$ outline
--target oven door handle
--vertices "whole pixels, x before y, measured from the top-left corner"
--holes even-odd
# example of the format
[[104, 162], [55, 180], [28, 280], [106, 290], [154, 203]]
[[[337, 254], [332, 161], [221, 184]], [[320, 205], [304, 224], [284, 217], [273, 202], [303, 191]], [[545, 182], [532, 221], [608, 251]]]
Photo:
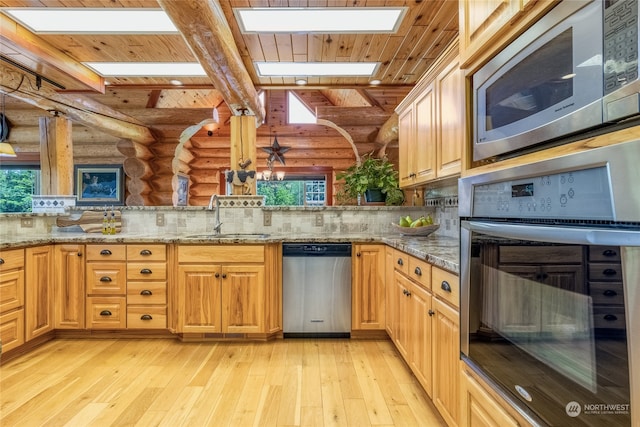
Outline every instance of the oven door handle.
[[557, 226], [512, 224], [496, 222], [476, 221], [462, 221], [461, 226], [471, 231], [498, 237], [553, 243], [585, 245], [640, 246], [640, 231], [635, 230], [573, 227]]

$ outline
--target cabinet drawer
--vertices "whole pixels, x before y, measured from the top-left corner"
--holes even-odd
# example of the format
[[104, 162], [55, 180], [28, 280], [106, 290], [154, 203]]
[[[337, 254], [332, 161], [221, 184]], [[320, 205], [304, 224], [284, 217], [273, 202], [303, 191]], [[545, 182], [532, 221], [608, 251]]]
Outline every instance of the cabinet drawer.
[[139, 280], [162, 281], [166, 280], [167, 274], [166, 262], [159, 262], [155, 263], [151, 262], [127, 262], [127, 280]]
[[455, 307], [459, 307], [459, 277], [456, 275], [438, 268], [432, 268], [432, 289], [435, 295], [448, 302]]
[[162, 329], [166, 328], [166, 306], [161, 306], [129, 305], [127, 308], [127, 327], [130, 329], [134, 328], [157, 329]]
[[24, 320], [24, 310], [20, 309], [6, 314], [0, 315], [0, 339], [2, 346], [2, 353], [11, 350], [24, 344], [25, 335]]
[[166, 299], [167, 291], [166, 282], [129, 282], [127, 285], [127, 298], [128, 304], [166, 304]]
[[589, 260], [592, 261], [615, 262], [621, 262], [620, 248], [616, 246], [589, 246]]
[[264, 245], [237, 245], [225, 244], [227, 245], [205, 246], [191, 246], [183, 245], [178, 247], [178, 259], [179, 263], [231, 263], [235, 262], [250, 263], [264, 263]]
[[409, 255], [403, 252], [398, 250], [394, 250], [394, 269], [408, 275], [409, 270]]
[[25, 284], [24, 279], [24, 269], [20, 269], [0, 274], [0, 313], [15, 309], [24, 306], [25, 291], [24, 288]]
[[418, 259], [410, 255], [409, 260], [409, 266], [407, 275], [426, 289], [431, 290], [431, 270], [432, 268], [430, 264], [423, 260]]
[[16, 269], [20, 269], [24, 268], [24, 249], [16, 249], [14, 250], [4, 250], [0, 251], [0, 273], [10, 270]]
[[126, 265], [123, 263], [86, 263], [87, 285], [87, 294], [107, 294], [111, 295], [115, 294], [124, 295], [126, 292]]
[[589, 281], [614, 281], [619, 282], [623, 280], [622, 274], [621, 263], [589, 263], [588, 267], [589, 273]]
[[127, 245], [126, 251], [127, 261], [166, 261], [166, 245]]
[[86, 324], [89, 329], [122, 329], [126, 327], [126, 297], [87, 297], [87, 318]]
[[89, 261], [101, 261], [105, 260], [114, 261], [126, 261], [126, 245], [86, 245], [86, 259]]
[[626, 323], [624, 307], [594, 307], [593, 310], [594, 328], [601, 328], [624, 330]]
[[623, 284], [619, 282], [589, 282], [589, 294], [592, 298], [593, 304], [600, 305], [606, 304], [617, 305], [624, 305], [623, 288]]

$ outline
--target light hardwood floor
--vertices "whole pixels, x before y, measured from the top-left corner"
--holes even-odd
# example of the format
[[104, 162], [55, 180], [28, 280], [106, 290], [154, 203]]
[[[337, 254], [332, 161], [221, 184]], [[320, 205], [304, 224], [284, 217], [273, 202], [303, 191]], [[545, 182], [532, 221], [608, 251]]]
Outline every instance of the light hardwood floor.
[[57, 339], [0, 367], [0, 426], [17, 426], [231, 426], [446, 426], [428, 397], [406, 366], [390, 341], [289, 339], [262, 343], [219, 342], [183, 343], [168, 339], [107, 339], [91, 340]]

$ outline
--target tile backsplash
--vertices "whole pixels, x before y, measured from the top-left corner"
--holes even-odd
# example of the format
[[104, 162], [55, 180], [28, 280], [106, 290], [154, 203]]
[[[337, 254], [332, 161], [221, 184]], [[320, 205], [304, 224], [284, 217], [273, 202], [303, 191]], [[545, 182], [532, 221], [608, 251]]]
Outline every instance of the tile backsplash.
[[[459, 238], [459, 228], [457, 194], [447, 194], [442, 192], [435, 194], [425, 194], [425, 206], [403, 207], [371, 206], [340, 206], [307, 208], [299, 207], [264, 207], [255, 197], [245, 200], [240, 196], [220, 196], [220, 220], [222, 224], [221, 233], [245, 233], [294, 234], [298, 235], [313, 234], [321, 234], [325, 236], [350, 234], [379, 235], [393, 233], [391, 222], [397, 223], [400, 217], [409, 215], [413, 218], [429, 214], [441, 226], [436, 235]], [[120, 207], [122, 214], [122, 232], [133, 234], [181, 234], [212, 233], [215, 220], [215, 211], [202, 207]], [[77, 227], [56, 227], [56, 215], [48, 214], [2, 214], [0, 218], [0, 227], [2, 234], [8, 238], [31, 234], [61, 233], [81, 230]], [[73, 216], [79, 216], [86, 208], [74, 207], [67, 212]], [[30, 217], [30, 225], [23, 220]]]

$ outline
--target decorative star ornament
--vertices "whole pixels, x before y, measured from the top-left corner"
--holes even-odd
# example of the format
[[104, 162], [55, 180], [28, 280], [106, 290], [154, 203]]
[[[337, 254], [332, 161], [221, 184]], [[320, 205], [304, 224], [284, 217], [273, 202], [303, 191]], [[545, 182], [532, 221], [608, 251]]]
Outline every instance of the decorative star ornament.
[[261, 147], [261, 149], [269, 154], [267, 161], [268, 164], [272, 164], [276, 159], [283, 165], [285, 165], [285, 161], [284, 154], [285, 153], [290, 150], [291, 147], [287, 147], [281, 146], [278, 142], [277, 137], [275, 135], [273, 143], [270, 147]]

